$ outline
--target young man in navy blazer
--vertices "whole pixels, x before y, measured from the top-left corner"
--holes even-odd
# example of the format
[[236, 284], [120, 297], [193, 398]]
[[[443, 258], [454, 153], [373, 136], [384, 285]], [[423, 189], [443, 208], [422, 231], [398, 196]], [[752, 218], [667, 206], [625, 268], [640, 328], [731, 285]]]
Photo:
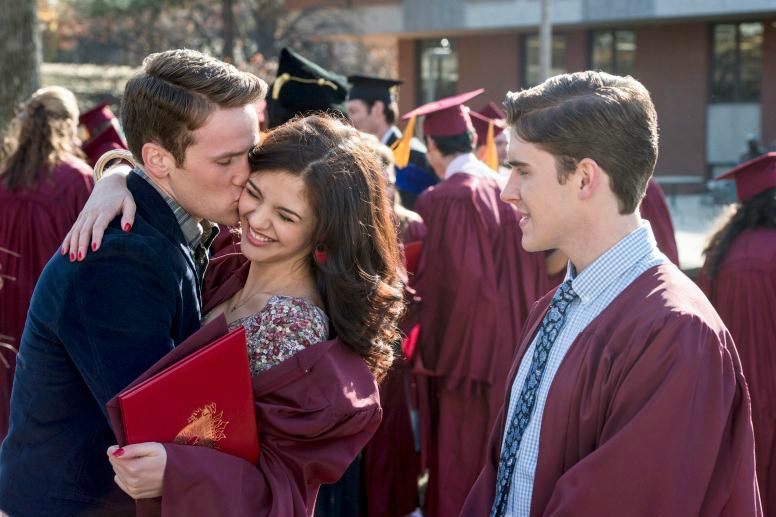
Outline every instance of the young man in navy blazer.
[[208, 247], [217, 232], [215, 224], [237, 224], [237, 202], [249, 173], [247, 154], [260, 138], [255, 104], [266, 95], [266, 84], [260, 79], [213, 58], [191, 50], [175, 50], [149, 55], [140, 73], [127, 83], [120, 113], [130, 151], [141, 165], [130, 173], [126, 181], [137, 205], [134, 227], [122, 227], [118, 217], [108, 227], [99, 253], [86, 254], [81, 248], [67, 256], [57, 253], [44, 269], [34, 293], [18, 355], [12, 395], [10, 431], [0, 450], [0, 509], [12, 516], [135, 515], [135, 503], [114, 484], [114, 474], [106, 457], [106, 448], [115, 442], [104, 404], [167, 352], [199, 328], [201, 280], [208, 261]]

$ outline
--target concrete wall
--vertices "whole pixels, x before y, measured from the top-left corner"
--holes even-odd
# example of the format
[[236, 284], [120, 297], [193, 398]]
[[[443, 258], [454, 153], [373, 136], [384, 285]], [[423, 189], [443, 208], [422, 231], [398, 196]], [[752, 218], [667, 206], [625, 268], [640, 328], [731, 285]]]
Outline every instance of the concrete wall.
[[[320, 5], [340, 7], [347, 18], [364, 22], [356, 25], [361, 34], [376, 33], [401, 35], [405, 37], [417, 37], [431, 33], [441, 33], [455, 31], [517, 29], [524, 30], [536, 27], [540, 21], [540, 2], [535, 0], [324, 0], [289, 0], [288, 9], [304, 8]], [[772, 0], [554, 0], [552, 4], [552, 18], [555, 25], [608, 24], [618, 24], [651, 21], [670, 21], [682, 18], [701, 17], [751, 17], [769, 13], [772, 17], [776, 12], [776, 3]], [[342, 29], [332, 28], [334, 34]]]
[[380, 5], [401, 5], [402, 0], [286, 0], [286, 8], [290, 10], [310, 8], [313, 7], [343, 7], [347, 8], [360, 7], [366, 7]]
[[635, 76], [649, 89], [657, 111], [660, 130], [660, 151], [656, 171], [657, 175], [689, 175], [706, 176], [706, 123], [709, 78], [710, 44], [708, 26], [704, 23], [644, 26], [637, 30], [636, 43]]

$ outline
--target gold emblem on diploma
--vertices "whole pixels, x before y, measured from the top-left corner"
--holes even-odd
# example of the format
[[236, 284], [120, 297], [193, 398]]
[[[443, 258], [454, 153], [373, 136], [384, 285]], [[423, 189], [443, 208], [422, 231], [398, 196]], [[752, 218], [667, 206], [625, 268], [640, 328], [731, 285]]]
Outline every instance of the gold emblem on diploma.
[[187, 425], [176, 435], [174, 442], [180, 444], [205, 446], [213, 448], [218, 448], [217, 443], [226, 437], [225, 430], [229, 422], [223, 419], [223, 412], [218, 412], [215, 403], [210, 403], [194, 411], [187, 421]]

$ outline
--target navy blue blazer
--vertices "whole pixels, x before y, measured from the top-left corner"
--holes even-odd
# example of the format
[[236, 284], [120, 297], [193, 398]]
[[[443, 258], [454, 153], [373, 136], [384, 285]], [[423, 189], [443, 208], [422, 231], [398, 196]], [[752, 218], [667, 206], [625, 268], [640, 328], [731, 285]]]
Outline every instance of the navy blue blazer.
[[115, 485], [105, 450], [115, 442], [104, 404], [200, 326], [200, 283], [187, 243], [172, 211], [161, 196], [147, 181], [133, 173], [128, 176], [128, 185], [137, 205], [136, 219], [130, 234], [121, 231], [119, 217], [108, 228], [100, 250], [75, 263], [57, 253], [47, 264], [35, 288], [20, 345], [12, 393], [9, 433], [0, 450], [0, 508], [12, 517], [33, 517], [83, 515], [134, 515], [135, 503]]

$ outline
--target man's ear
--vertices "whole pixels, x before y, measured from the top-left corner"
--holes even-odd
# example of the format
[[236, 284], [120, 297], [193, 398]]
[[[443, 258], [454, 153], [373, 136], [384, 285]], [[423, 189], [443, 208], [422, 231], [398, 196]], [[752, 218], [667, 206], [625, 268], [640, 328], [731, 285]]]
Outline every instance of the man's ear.
[[373, 115], [378, 116], [381, 118], [384, 116], [385, 108], [383, 101], [378, 100], [373, 103], [373, 104], [371, 108], [370, 114], [375, 114]]
[[424, 139], [426, 147], [428, 152], [434, 152], [438, 150], [438, 149], [434, 141], [430, 136], [424, 135]]
[[161, 179], [167, 177], [171, 171], [175, 169], [175, 159], [168, 151], [158, 144], [154, 142], [146, 142], [142, 148], [142, 155], [144, 168], [148, 174], [156, 178]]
[[577, 165], [574, 175], [574, 180], [577, 184], [579, 199], [583, 200], [592, 198], [605, 182], [604, 173], [603, 169], [592, 159], [588, 158], [583, 158]]

